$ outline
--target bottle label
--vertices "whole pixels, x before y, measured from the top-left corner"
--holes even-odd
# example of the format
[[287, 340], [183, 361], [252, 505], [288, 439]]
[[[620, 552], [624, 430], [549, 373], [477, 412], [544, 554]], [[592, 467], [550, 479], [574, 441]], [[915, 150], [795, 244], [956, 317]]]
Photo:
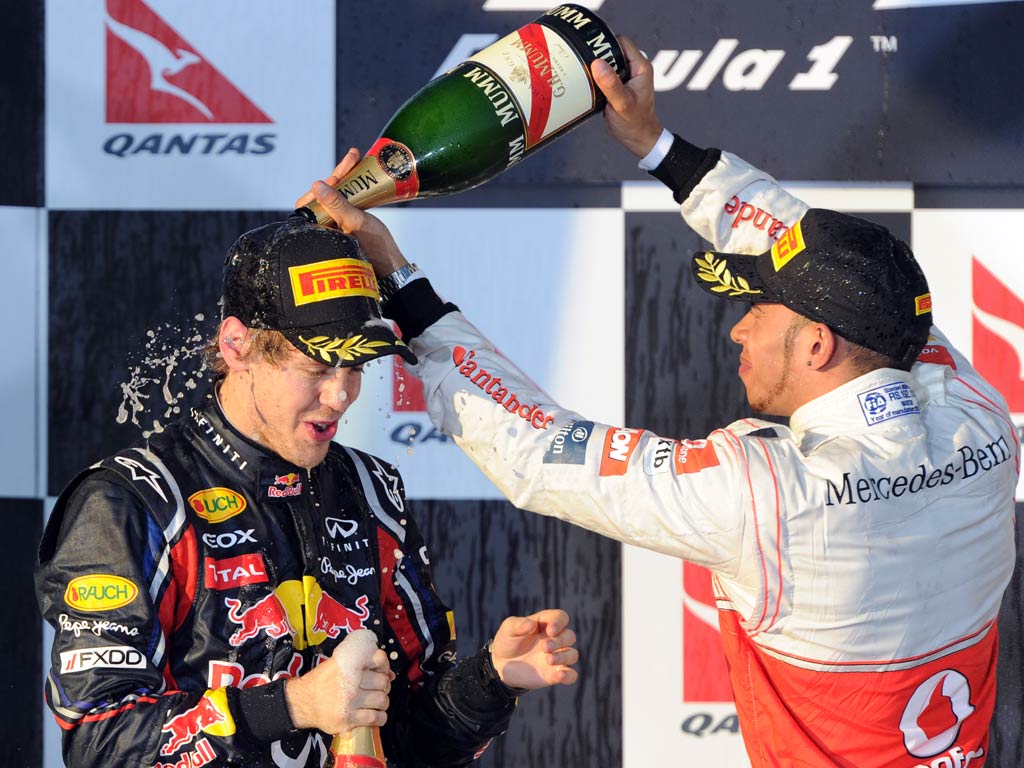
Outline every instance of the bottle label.
[[415, 157], [408, 146], [382, 136], [376, 141], [363, 158], [339, 183], [338, 189], [350, 203], [363, 209], [392, 202], [416, 197], [419, 191], [419, 178], [417, 173]]
[[556, 30], [538, 23], [530, 23], [481, 51], [453, 71], [474, 82], [490, 99], [503, 126], [519, 117], [523, 131], [523, 152], [510, 154], [509, 165], [519, 160], [528, 152], [549, 137], [591, 113], [596, 105], [595, 87], [586, 64], [567, 41]]
[[393, 185], [395, 190], [394, 199], [401, 200], [415, 197], [419, 190], [419, 181], [416, 169], [416, 160], [410, 149], [403, 144], [385, 137], [380, 137], [369, 150], [367, 154], [376, 157], [380, 168]]

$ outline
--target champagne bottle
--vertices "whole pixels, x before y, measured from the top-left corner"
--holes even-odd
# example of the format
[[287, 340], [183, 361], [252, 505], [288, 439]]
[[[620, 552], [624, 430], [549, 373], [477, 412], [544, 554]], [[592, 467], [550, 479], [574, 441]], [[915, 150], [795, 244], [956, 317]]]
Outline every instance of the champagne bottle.
[[[352, 204], [364, 209], [409, 199], [454, 194], [483, 184], [603, 109], [606, 101], [593, 81], [589, 66], [596, 57], [606, 60], [625, 82], [628, 76], [626, 59], [612, 31], [594, 12], [577, 5], [567, 4], [558, 6], [429, 82], [398, 109], [362, 160], [338, 183], [338, 189]], [[299, 213], [322, 224], [331, 220], [314, 201]]]
[[[334, 735], [330, 747], [329, 757], [324, 768], [387, 768], [378, 727], [372, 726], [360, 726], [350, 729], [347, 733]], [[368, 667], [377, 648], [377, 635], [370, 629], [358, 629], [349, 633], [333, 652], [330, 661], [339, 666], [345, 686], [356, 686], [363, 670]]]
[[353, 729], [346, 735], [334, 735], [330, 747], [330, 756], [325, 768], [386, 768], [386, 760], [384, 755], [378, 727], [362, 726]]

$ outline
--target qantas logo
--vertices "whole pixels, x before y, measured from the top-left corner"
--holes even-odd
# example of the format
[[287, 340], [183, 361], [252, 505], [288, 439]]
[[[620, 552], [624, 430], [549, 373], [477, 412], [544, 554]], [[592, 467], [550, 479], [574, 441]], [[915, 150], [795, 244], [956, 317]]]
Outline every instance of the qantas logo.
[[972, 330], [973, 360], [977, 371], [1005, 397], [1010, 411], [1016, 413], [1024, 413], [1024, 302], [976, 258], [972, 258], [972, 287], [973, 305]]
[[207, 59], [141, 0], [107, 0], [106, 39], [107, 87], [106, 116], [108, 123], [271, 123], [271, 119], [232, 83]]

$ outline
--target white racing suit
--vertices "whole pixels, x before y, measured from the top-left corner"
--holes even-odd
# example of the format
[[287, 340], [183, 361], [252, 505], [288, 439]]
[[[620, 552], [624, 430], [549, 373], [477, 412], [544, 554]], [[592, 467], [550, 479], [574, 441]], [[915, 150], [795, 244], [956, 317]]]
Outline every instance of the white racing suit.
[[[659, 436], [639, 428], [594, 423], [552, 401], [485, 339], [452, 305], [443, 305], [422, 279], [404, 288], [389, 306], [421, 362], [414, 370], [423, 381], [430, 415], [517, 507], [571, 522], [617, 540], [691, 561], [711, 569], [738, 717], [753, 766], [982, 766], [995, 701], [998, 609], [1014, 565], [1014, 490], [1019, 468], [1019, 445], [1004, 400], [936, 330], [911, 373], [885, 368], [862, 376], [796, 410], [789, 428], [752, 418], [740, 420], [697, 441]], [[680, 197], [686, 222], [720, 251], [762, 254], [807, 208], [767, 175], [734, 156], [714, 150]]]

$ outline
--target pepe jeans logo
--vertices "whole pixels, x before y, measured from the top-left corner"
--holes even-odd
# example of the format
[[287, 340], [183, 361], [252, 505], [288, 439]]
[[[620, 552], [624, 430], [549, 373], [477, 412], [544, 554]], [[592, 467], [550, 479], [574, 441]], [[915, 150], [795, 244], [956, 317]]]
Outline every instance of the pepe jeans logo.
[[378, 285], [372, 269], [367, 263], [357, 259], [343, 258], [317, 262], [288, 268], [295, 306], [343, 297], [364, 296], [379, 300]]

